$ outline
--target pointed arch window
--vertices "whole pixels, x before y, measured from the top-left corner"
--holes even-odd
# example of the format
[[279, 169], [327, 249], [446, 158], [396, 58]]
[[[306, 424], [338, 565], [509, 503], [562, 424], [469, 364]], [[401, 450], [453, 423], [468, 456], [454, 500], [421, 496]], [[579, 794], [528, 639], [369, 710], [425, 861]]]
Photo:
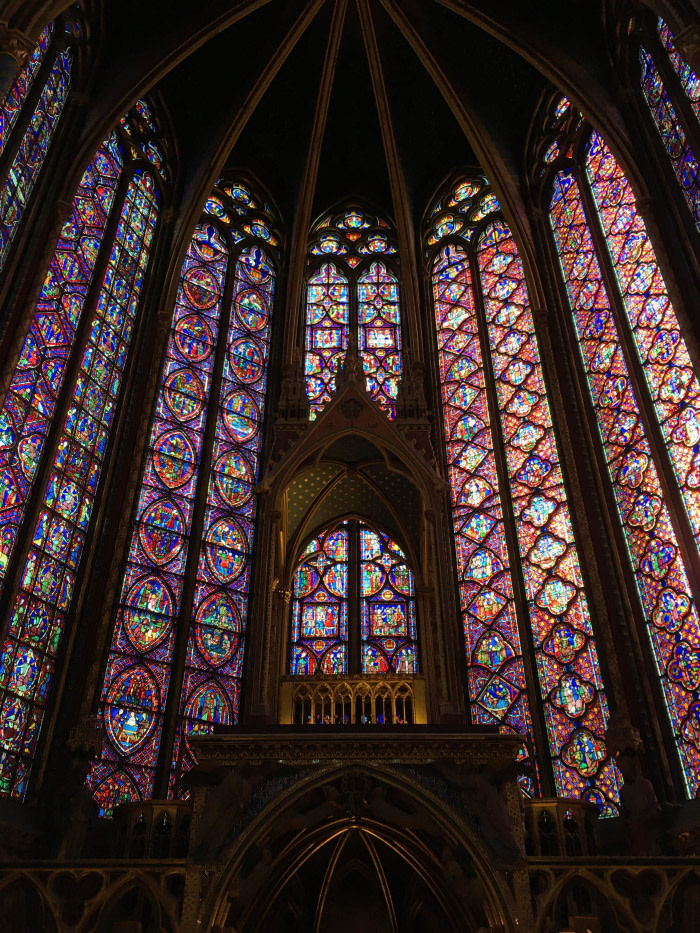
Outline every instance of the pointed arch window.
[[700, 529], [700, 502], [697, 482], [700, 452], [700, 388], [664, 278], [630, 184], [604, 140], [567, 104], [554, 102], [548, 142], [560, 152], [543, 175], [551, 229], [563, 277], [592, 406], [644, 616], [650, 646], [688, 792], [695, 796], [700, 786], [699, 708], [696, 699], [697, 684], [687, 665], [700, 647], [700, 621], [688, 562], [696, 560]]
[[305, 373], [311, 420], [315, 419], [332, 396], [335, 389], [335, 375], [347, 351], [350, 338], [354, 340], [366, 375], [367, 389], [371, 397], [391, 418], [395, 417], [397, 391], [402, 368], [399, 290], [396, 272], [397, 250], [389, 224], [352, 207], [340, 215], [326, 218], [316, 225], [312, 233], [307, 284], [305, 352]]
[[[155, 124], [139, 121], [131, 132], [114, 131], [98, 150], [84, 173], [56, 248], [0, 414], [0, 540], [2, 544], [0, 583], [9, 598], [9, 623], [0, 653], [0, 793], [23, 798], [44, 717], [56, 659], [69, 612], [116, 411], [158, 218], [160, 195], [156, 174], [123, 152], [141, 153], [146, 142], [154, 143]], [[54, 451], [45, 450], [49, 430], [59, 411], [64, 410]], [[41, 480], [38, 511], [28, 514], [29, 495]], [[76, 377], [71, 387], [64, 385], [67, 367], [76, 360]], [[99, 256], [106, 258], [102, 281], [93, 280]]]
[[[651, 36], [647, 44], [651, 52], [642, 43], [639, 48], [640, 76], [640, 85], [650, 113], [665, 149], [678, 184], [697, 228], [700, 232], [700, 169], [697, 150], [690, 139], [697, 133], [700, 116], [700, 81], [675, 48], [671, 30], [660, 17], [657, 22], [657, 37]], [[687, 122], [694, 124], [691, 130]]]
[[[187, 737], [237, 720], [249, 595], [259, 463], [278, 240], [270, 225], [270, 207], [259, 201], [245, 184], [220, 182], [208, 200], [185, 257], [150, 434], [112, 641], [105, 670], [101, 711], [107, 737], [89, 780], [103, 814], [109, 814], [120, 801], [150, 798], [159, 765], [171, 794], [177, 793], [179, 776], [193, 763]], [[173, 664], [177, 663], [183, 680], [172, 683]]]
[[[538, 776], [551, 758], [557, 794], [586, 798], [610, 815], [619, 805], [619, 778], [604, 744], [608, 707], [553, 427], [533, 316], [518, 249], [487, 181], [483, 177], [460, 179], [433, 209], [426, 237], [432, 269], [445, 438], [451, 493], [460, 599], [467, 656], [469, 694], [474, 722], [491, 723], [528, 736], [537, 761], [525, 790], [538, 792]], [[538, 747], [533, 719], [542, 708], [548, 749]]]
[[403, 550], [389, 535], [362, 522], [350, 520], [324, 530], [314, 537], [302, 552], [293, 579], [289, 670], [291, 675], [304, 676], [320, 674], [335, 675], [415, 674], [418, 668], [414, 577]]
[[14, 82], [0, 108], [0, 154], [4, 168], [4, 176], [0, 193], [0, 269], [4, 264], [37, 180], [69, 95], [74, 49], [70, 41], [73, 29], [59, 21], [68, 35], [68, 42], [64, 42], [59, 28], [50, 23], [42, 33], [36, 48]]

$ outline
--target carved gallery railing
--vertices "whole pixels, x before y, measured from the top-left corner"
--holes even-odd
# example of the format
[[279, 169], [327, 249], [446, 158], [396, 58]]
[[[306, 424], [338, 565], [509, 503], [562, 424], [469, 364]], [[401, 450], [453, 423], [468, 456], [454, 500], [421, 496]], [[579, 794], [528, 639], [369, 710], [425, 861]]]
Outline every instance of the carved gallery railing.
[[397, 679], [379, 675], [377, 676], [351, 676], [339, 678], [318, 677], [306, 678], [286, 678], [282, 683], [280, 707], [282, 724], [313, 725], [382, 725], [427, 724], [424, 678], [416, 676]]

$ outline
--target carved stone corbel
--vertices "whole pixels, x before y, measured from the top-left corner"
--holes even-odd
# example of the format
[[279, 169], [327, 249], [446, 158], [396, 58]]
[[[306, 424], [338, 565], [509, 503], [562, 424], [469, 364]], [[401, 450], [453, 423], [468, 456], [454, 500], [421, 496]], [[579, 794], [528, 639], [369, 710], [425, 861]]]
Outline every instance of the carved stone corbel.
[[35, 46], [35, 42], [20, 30], [9, 27], [7, 21], [0, 20], [0, 55], [6, 55], [13, 58], [16, 64], [18, 69], [23, 67], [28, 60]]

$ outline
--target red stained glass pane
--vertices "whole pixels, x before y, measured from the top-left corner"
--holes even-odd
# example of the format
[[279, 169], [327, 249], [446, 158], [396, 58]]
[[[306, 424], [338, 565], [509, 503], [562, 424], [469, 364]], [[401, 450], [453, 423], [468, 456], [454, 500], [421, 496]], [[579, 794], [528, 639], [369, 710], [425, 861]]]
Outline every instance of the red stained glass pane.
[[118, 398], [158, 214], [157, 195], [152, 176], [137, 169], [126, 192], [90, 332], [82, 357], [69, 411], [65, 419], [22, 576], [20, 588], [12, 608], [9, 628], [0, 658], [0, 702], [11, 697], [22, 718], [22, 728], [17, 724], [11, 741], [3, 743], [1, 790], [14, 796], [23, 796], [44, 714], [46, 698], [82, 554]]
[[523, 268], [514, 240], [505, 224], [496, 221], [480, 237], [477, 253], [500, 419], [534, 647], [557, 792], [562, 797], [582, 797], [596, 803], [606, 815], [614, 814], [619, 803], [619, 775], [606, 750], [604, 738], [609, 714], [595, 642], [577, 554]]
[[[696, 692], [700, 682], [691, 659], [700, 649], [700, 620], [690, 591], [686, 569], [665, 502], [629, 374], [576, 181], [568, 170], [558, 173], [550, 206], [550, 217], [600, 435], [642, 605], [647, 629], [688, 789], [695, 796], [700, 782], [700, 744]], [[652, 301], [651, 308], [667, 309], [669, 299]], [[640, 316], [640, 326], [650, 326]], [[620, 279], [623, 290], [628, 278]], [[649, 282], [658, 281], [653, 274]]]
[[624, 307], [656, 413], [696, 540], [700, 545], [700, 387], [644, 222], [637, 209], [635, 197], [618, 163], [600, 136], [593, 133], [586, 161], [586, 171], [598, 212]]

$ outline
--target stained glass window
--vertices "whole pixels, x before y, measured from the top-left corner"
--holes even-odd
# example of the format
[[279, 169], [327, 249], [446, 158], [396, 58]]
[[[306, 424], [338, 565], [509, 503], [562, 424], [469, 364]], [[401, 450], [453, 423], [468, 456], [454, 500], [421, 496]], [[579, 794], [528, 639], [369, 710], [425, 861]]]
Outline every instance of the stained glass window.
[[51, 22], [43, 31], [35, 48], [26, 64], [20, 71], [0, 107], [0, 154], [4, 149], [6, 144], [23, 108], [25, 102], [39, 71], [54, 33], [54, 27]]
[[[158, 761], [172, 762], [171, 793], [176, 792], [178, 774], [192, 765], [186, 736], [236, 719], [254, 535], [257, 482], [274, 279], [270, 256], [260, 245], [278, 241], [247, 187], [220, 184], [205, 206], [205, 217], [196, 228], [184, 262], [162, 372], [102, 694], [102, 713], [106, 734], [101, 759], [93, 768], [89, 781], [104, 814], [110, 814], [119, 801], [151, 797]], [[176, 685], [174, 702], [180, 706], [176, 734], [169, 737], [170, 748], [161, 748], [173, 660], [177, 651], [186, 650], [184, 684]], [[205, 515], [198, 517], [195, 505], [206, 494]], [[193, 529], [201, 523], [201, 544], [192, 544]], [[206, 450], [203, 442], [213, 428], [214, 450]], [[211, 459], [210, 473], [201, 469], [202, 461]], [[231, 297], [227, 298], [229, 277], [232, 281]]]
[[203, 533], [203, 545], [200, 551], [181, 703], [181, 722], [175, 745], [173, 779], [191, 766], [192, 759], [185, 746], [188, 734], [210, 731], [214, 723], [229, 724], [238, 720], [240, 687], [255, 531], [256, 496], [253, 489], [259, 478], [259, 463], [275, 275], [267, 253], [258, 246], [245, 249], [236, 262], [233, 299], [217, 414], [216, 430]]
[[[290, 674], [302, 676], [321, 674], [412, 674], [418, 671], [416, 624], [413, 574], [408, 565], [404, 552], [391, 537], [360, 522], [349, 521], [325, 530], [312, 539], [301, 554], [293, 579], [291, 618]], [[355, 644], [359, 644], [359, 656], [354, 656]]]
[[700, 169], [695, 155], [654, 61], [652, 56], [641, 46], [639, 52], [641, 68], [641, 84], [644, 95], [686, 202], [696, 224], [696, 228], [700, 231]]
[[[459, 591], [468, 668], [468, 686], [473, 722], [481, 724], [501, 724], [516, 734], [533, 735], [506, 538], [482, 356], [470, 261], [463, 245], [458, 242], [440, 248], [433, 265], [433, 295], [436, 320], [444, 426], [456, 552]], [[512, 701], [499, 709], [494, 697], [500, 689], [506, 689]]]
[[415, 604], [413, 576], [403, 552], [389, 536], [361, 525], [359, 529], [360, 541], [360, 609], [361, 615], [362, 673], [367, 674], [394, 672], [400, 674], [417, 673]]
[[[20, 583], [11, 608], [9, 625], [0, 653], [1, 750], [0, 793], [23, 797], [43, 720], [54, 667], [74, 589], [114, 417], [158, 215], [158, 193], [153, 174], [135, 168], [123, 198], [92, 320], [89, 326], [54, 457], [48, 471], [24, 566], [20, 570]], [[84, 175], [73, 202], [69, 220], [64, 224], [1, 416], [5, 440], [3, 470], [6, 511], [3, 515], [3, 572], [7, 570], [28, 497], [40, 465], [40, 457], [67, 366], [124, 161], [119, 140], [114, 132], [97, 152]], [[130, 137], [130, 145], [136, 145], [139, 137]]]
[[[549, 214], [581, 353], [584, 371], [654, 658], [688, 790], [696, 795], [700, 778], [700, 741], [698, 737], [697, 679], [689, 666], [700, 645], [700, 622], [688, 580], [684, 548], [674, 526], [685, 519], [689, 533], [698, 540], [698, 516], [696, 450], [698, 435], [698, 385], [668, 292], [629, 182], [601, 137], [578, 120], [562, 127], [568, 135], [558, 146], [567, 156], [555, 160]], [[663, 494], [662, 472], [667, 482], [676, 482], [687, 512], [672, 518]], [[666, 446], [660, 459], [643, 426], [648, 417], [655, 418]], [[586, 132], [585, 162], [579, 166], [571, 160], [571, 138]], [[641, 365], [642, 379], [631, 376], [630, 347]]]
[[112, 133], [98, 150], [86, 169], [72, 203], [69, 218], [62, 229], [40, 294], [35, 313], [0, 413], [0, 583], [4, 580], [39, 464], [45, 441], [56, 407], [77, 329], [123, 166], [123, 159], [116, 135]]
[[401, 370], [401, 334], [398, 289], [398, 283], [394, 275], [381, 263], [372, 263], [368, 270], [358, 277], [358, 311], [359, 353], [367, 380], [367, 387], [370, 395], [391, 417], [395, 417], [395, 402]]
[[402, 367], [401, 346], [401, 326], [398, 281], [395, 274], [397, 248], [388, 225], [380, 219], [373, 218], [354, 207], [337, 216], [324, 218], [314, 227], [309, 259], [310, 269], [307, 281], [305, 369], [311, 420], [315, 419], [332, 396], [335, 389], [335, 375], [347, 352], [350, 335], [354, 338], [367, 380], [367, 389], [371, 397], [391, 418], [395, 417], [395, 404]]
[[[37, 179], [63, 110], [69, 92], [73, 51], [68, 47], [56, 54], [31, 118], [17, 149], [0, 193], [0, 267], [4, 263]], [[3, 105], [2, 145], [6, 143], [12, 124], [17, 120], [17, 112], [39, 67], [39, 59], [43, 57], [42, 42], [45, 47], [48, 36], [46, 31], [42, 36], [38, 47], [25, 69], [21, 73]]]
[[644, 372], [649, 391], [688, 513], [696, 542], [700, 542], [700, 450], [696, 447], [700, 434], [700, 387], [644, 222], [636, 207], [635, 197], [627, 180], [606, 144], [595, 132], [591, 138], [586, 161], [586, 172], [616, 277], [622, 302]]
[[347, 280], [334, 264], [324, 263], [316, 273], [310, 276], [307, 288], [307, 311], [305, 364], [307, 392], [309, 398], [312, 420], [318, 413], [332, 397], [335, 387], [335, 376], [348, 348], [349, 318], [349, 297]]
[[290, 672], [295, 675], [328, 674], [343, 674], [348, 672], [348, 586], [349, 540], [348, 523], [344, 524], [313, 539], [306, 547], [294, 576], [292, 603], [292, 623]]
[[[484, 178], [460, 182], [443, 202], [453, 211], [432, 213], [427, 238], [435, 253], [433, 282], [446, 439], [472, 713], [475, 721], [497, 723], [534, 739], [529, 696], [535, 696], [543, 710], [557, 794], [587, 798], [607, 814], [615, 813], [619, 800], [619, 778], [604, 745], [608, 709], [562, 475], [523, 268], [514, 240], [503, 220], [494, 218], [500, 207]], [[538, 684], [526, 685], [520, 632], [525, 630], [536, 661]], [[503, 511], [512, 508], [519, 566], [510, 567]], [[523, 583], [525, 606], [514, 600], [515, 572]], [[496, 450], [500, 449], [505, 475], [498, 476]], [[493, 401], [489, 403], [488, 379], [493, 379]], [[535, 775], [525, 790], [536, 789]]]
[[687, 96], [696, 117], [700, 120], [700, 79], [680, 55], [675, 47], [671, 30], [660, 17], [657, 23], [658, 34], [662, 44], [668, 54], [669, 60], [680, 81], [681, 85]]

